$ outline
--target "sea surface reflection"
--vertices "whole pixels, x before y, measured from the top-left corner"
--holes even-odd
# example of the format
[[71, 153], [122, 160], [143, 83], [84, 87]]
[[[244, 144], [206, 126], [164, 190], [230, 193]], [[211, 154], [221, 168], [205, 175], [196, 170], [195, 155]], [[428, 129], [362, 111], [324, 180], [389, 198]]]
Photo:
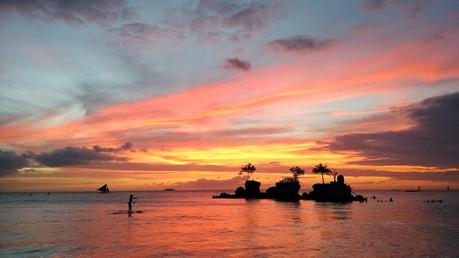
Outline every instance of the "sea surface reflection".
[[[456, 245], [459, 241], [459, 205], [458, 192], [425, 191], [417, 193], [379, 191], [363, 193], [369, 196], [375, 195], [380, 199], [394, 198], [394, 203], [378, 202], [339, 204], [302, 201], [296, 203], [267, 200], [210, 199], [215, 192], [195, 191], [176, 191], [172, 192], [138, 192], [134, 194], [139, 198], [134, 208], [145, 212], [129, 216], [125, 214], [113, 214], [127, 209], [128, 192], [104, 194], [90, 193], [35, 193], [31, 195], [24, 193], [0, 194], [0, 256], [196, 256], [243, 256], [334, 257], [338, 256], [377, 257], [393, 256], [398, 257], [426, 256], [441, 257], [459, 257], [459, 252]], [[428, 199], [442, 199], [444, 203], [423, 203]]]

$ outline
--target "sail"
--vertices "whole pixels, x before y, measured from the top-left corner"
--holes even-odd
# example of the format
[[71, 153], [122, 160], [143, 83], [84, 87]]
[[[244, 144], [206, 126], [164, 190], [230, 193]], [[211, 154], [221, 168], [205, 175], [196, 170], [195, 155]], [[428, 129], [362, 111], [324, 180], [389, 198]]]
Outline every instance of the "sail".
[[109, 192], [109, 190], [107, 184], [106, 184], [101, 187], [97, 189], [99, 191], [104, 193]]

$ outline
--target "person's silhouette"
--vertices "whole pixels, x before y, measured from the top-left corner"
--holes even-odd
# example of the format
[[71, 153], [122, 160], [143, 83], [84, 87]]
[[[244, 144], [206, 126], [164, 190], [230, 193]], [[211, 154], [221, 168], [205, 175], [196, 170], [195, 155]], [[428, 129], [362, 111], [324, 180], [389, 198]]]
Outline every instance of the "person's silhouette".
[[133, 200], [137, 199], [132, 195], [134, 194], [131, 194], [129, 199], [128, 206], [128, 212], [129, 214], [133, 213], [132, 208], [132, 204], [136, 202]]

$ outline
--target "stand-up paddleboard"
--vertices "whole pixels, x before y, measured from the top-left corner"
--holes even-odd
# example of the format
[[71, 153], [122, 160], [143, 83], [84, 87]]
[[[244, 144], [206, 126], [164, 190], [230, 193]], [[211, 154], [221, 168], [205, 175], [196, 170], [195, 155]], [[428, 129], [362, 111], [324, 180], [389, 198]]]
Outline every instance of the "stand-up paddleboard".
[[136, 214], [145, 212], [143, 210], [139, 210], [133, 211], [130, 213], [126, 210], [122, 210], [120, 211], [113, 211], [112, 214]]

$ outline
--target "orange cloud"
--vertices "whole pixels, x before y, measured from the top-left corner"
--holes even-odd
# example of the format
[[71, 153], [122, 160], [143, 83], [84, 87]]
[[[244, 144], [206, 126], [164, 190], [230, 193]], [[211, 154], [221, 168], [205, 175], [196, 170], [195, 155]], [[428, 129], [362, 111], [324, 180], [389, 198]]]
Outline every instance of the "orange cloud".
[[[396, 94], [402, 92], [414, 82], [418, 85], [453, 78], [459, 78], [459, 66], [455, 44], [459, 38], [458, 30], [445, 31], [445, 36], [441, 39], [427, 42], [423, 39], [414, 40], [403, 45], [378, 52], [380, 47], [376, 46], [374, 52], [355, 56], [348, 54], [355, 50], [355, 45], [341, 44], [334, 48], [307, 58], [294, 59], [290, 62], [252, 69], [250, 73], [229, 80], [201, 85], [175, 93], [130, 103], [111, 106], [91, 115], [57, 126], [51, 126], [44, 121], [28, 124], [7, 125], [0, 127], [0, 141], [2, 145], [38, 149], [48, 146], [62, 147], [67, 145], [80, 146], [98, 144], [113, 146], [128, 141], [149, 149], [149, 153], [133, 153], [128, 159], [137, 162], [161, 162], [173, 164], [183, 164], [192, 163], [226, 165], [249, 161], [263, 163], [275, 161], [285, 164], [294, 164], [319, 161], [332, 163], [350, 168], [346, 161], [362, 158], [354, 155], [340, 154], [314, 150], [315, 133], [308, 134], [303, 124], [308, 124], [308, 117], [324, 110], [319, 108], [354, 97], [372, 94]], [[386, 129], [401, 130], [411, 126], [410, 121], [402, 117], [394, 117], [387, 123], [387, 116], [377, 116], [340, 124], [344, 126], [338, 129], [330, 128], [319, 133], [325, 138], [344, 132], [371, 131]], [[423, 170], [415, 167], [384, 168], [390, 171]], [[333, 119], [333, 115], [353, 114], [337, 110], [329, 119]], [[360, 115], [371, 115], [371, 111], [360, 111]], [[281, 129], [277, 124], [279, 120], [285, 126]], [[258, 129], [250, 131], [255, 125]]]

